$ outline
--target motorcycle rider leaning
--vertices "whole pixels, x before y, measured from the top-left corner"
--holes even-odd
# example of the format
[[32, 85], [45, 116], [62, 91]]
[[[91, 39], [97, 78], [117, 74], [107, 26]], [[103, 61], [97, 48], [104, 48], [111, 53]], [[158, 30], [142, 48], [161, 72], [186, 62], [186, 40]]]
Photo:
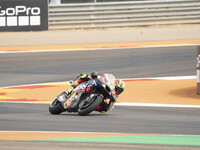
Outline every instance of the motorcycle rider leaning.
[[[93, 72], [92, 71], [91, 76], [90, 76], [86, 74], [82, 74], [79, 76], [77, 78], [73, 84], [71, 85], [69, 89], [64, 92], [66, 98], [71, 96], [71, 94], [76, 87], [80, 84], [84, 82], [88, 82], [86, 81], [94, 79], [99, 75], [97, 72]], [[115, 95], [113, 95], [113, 96], [115, 103], [118, 97], [118, 95], [119, 95], [123, 92], [125, 88], [125, 84], [122, 80], [118, 79], [116, 80], [115, 81]], [[78, 102], [79, 101], [75, 100], [72, 99], [64, 105], [64, 109], [69, 112], [73, 112], [76, 111], [77, 106]], [[112, 110], [112, 108], [114, 103], [113, 102], [108, 104], [109, 103], [107, 103], [103, 101], [100, 106], [96, 108], [96, 111], [98, 111], [102, 113], [104, 113], [108, 111], [108, 110]]]

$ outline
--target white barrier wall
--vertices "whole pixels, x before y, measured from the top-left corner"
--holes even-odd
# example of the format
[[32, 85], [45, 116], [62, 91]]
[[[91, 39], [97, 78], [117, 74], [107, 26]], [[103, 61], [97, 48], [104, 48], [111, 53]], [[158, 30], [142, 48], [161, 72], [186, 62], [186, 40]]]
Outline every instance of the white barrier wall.
[[85, 29], [100, 28], [123, 27], [137, 27], [161, 25], [184, 24], [200, 24], [200, 0], [146, 0], [144, 1], [140, 0], [136, 0], [138, 1], [120, 2], [93, 3], [75, 4], [68, 4], [54, 5], [49, 7], [49, 21], [50, 29]]

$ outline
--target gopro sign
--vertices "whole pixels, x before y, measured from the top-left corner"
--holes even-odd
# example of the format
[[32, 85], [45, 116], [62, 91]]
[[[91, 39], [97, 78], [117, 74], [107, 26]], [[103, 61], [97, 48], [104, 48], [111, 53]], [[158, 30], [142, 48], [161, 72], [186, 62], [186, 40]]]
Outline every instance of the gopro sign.
[[33, 31], [48, 30], [48, 0], [0, 0], [0, 31]]
[[[39, 26], [41, 24], [40, 19], [41, 21], [40, 13], [40, 9], [39, 7], [35, 7], [31, 8], [31, 7], [26, 8], [26, 6], [17, 6], [14, 8], [8, 8], [5, 10], [1, 10], [1, 6], [0, 5], [0, 26], [30, 26]], [[20, 16], [20, 14], [24, 14], [26, 15]], [[1, 17], [2, 16], [7, 16], [7, 18], [5, 17]]]
[[5, 16], [3, 15], [12, 16], [16, 15], [16, 16], [20, 14], [21, 13], [26, 13], [26, 15], [32, 14], [33, 15], [40, 15], [40, 8], [38, 7], [32, 7], [34, 8], [28, 7], [28, 8], [25, 6], [17, 6], [14, 8], [8, 8], [5, 10], [0, 10], [0, 16]]

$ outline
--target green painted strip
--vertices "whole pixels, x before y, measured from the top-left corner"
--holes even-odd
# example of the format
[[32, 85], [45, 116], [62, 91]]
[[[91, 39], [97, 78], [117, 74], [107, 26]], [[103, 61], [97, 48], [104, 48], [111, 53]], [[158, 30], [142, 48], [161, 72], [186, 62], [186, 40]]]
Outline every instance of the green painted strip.
[[194, 136], [176, 135], [148, 135], [146, 136], [121, 136], [103, 137], [92, 137], [74, 138], [68, 138], [52, 139], [48, 139], [36, 140], [39, 141], [63, 141], [80, 142], [97, 142], [116, 143], [129, 143], [148, 144], [158, 144], [177, 145], [187, 145], [200, 146], [200, 136]]

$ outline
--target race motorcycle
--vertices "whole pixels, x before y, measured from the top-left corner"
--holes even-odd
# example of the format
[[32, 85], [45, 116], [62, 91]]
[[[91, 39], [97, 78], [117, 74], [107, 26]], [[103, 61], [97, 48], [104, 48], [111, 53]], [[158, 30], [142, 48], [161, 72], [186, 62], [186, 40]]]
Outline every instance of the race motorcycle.
[[[55, 98], [51, 103], [49, 107], [49, 112], [52, 114], [59, 114], [65, 111], [64, 107], [65, 103], [66, 103], [71, 100], [76, 100], [75, 106], [72, 112], [78, 112], [79, 115], [84, 116], [89, 114], [93, 111], [95, 111], [97, 107], [107, 104], [106, 105], [110, 107], [107, 109], [111, 109], [114, 107], [115, 97], [115, 79], [114, 75], [110, 74], [104, 74], [104, 76], [102, 76], [98, 75], [97, 78], [89, 80], [89, 81], [82, 83], [76, 87], [73, 91], [71, 95], [66, 98], [63, 93], [62, 93]], [[74, 81], [70, 83], [73, 84]]]

